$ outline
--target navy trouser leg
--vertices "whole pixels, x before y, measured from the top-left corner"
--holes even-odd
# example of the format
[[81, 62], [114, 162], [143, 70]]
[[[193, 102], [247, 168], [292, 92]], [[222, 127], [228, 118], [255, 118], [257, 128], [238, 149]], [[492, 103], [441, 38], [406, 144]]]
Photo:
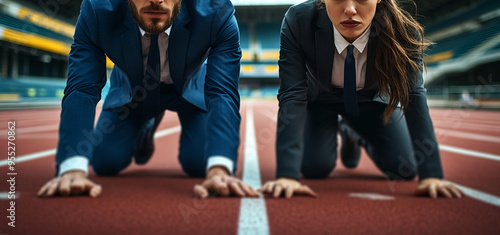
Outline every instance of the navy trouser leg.
[[193, 177], [204, 177], [206, 172], [207, 156], [206, 154], [207, 124], [208, 113], [190, 103], [180, 96], [176, 89], [173, 85], [168, 85], [162, 84], [161, 91], [163, 100], [162, 101], [162, 105], [167, 109], [176, 112], [181, 125], [181, 133], [179, 143], [179, 148], [178, 159], [184, 172]]
[[207, 119], [208, 113], [194, 106], [190, 105], [181, 109], [177, 113], [182, 127], [180, 139], [179, 154], [178, 158], [184, 172], [193, 177], [204, 177], [206, 173], [207, 159], [206, 153], [207, 125]]
[[110, 110], [103, 110], [100, 116], [94, 132], [97, 141], [94, 150], [93, 158], [91, 160], [91, 164], [95, 173], [99, 175], [115, 175], [125, 168], [131, 163], [131, 159], [134, 154], [140, 139], [145, 135], [140, 135], [140, 130], [145, 124], [145, 122], [135, 121], [130, 118], [122, 119], [120, 114]]

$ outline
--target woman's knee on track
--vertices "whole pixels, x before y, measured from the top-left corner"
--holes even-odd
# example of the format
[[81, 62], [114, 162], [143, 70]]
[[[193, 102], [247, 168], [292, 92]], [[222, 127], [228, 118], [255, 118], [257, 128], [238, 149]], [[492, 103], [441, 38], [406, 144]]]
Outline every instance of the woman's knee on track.
[[335, 162], [331, 162], [333, 163], [323, 164], [316, 164], [312, 165], [308, 164], [303, 164], [301, 168], [301, 172], [303, 177], [305, 178], [314, 179], [323, 179], [328, 177], [335, 167]]

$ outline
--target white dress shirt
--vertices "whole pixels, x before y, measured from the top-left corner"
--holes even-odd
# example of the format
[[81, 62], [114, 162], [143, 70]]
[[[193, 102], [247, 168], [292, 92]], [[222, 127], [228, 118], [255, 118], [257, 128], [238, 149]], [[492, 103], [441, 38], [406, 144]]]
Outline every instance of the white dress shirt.
[[[168, 49], [168, 45], [171, 28], [170, 26], [165, 32], [158, 35], [158, 45], [160, 52], [161, 74], [160, 78], [161, 82], [168, 84], [173, 84], [170, 74], [169, 66]], [[71, 157], [63, 161], [60, 165], [58, 175], [60, 176], [69, 171], [79, 170], [85, 172], [86, 175], [88, 175], [88, 169], [89, 161], [85, 156], [78, 156]], [[218, 155], [208, 157], [207, 166], [207, 170], [214, 166], [222, 166], [226, 168], [231, 175], [233, 173], [234, 165], [233, 161], [227, 157]], [[147, 61], [150, 45], [150, 34], [145, 31], [139, 27], [140, 32], [142, 36], [141, 41], [144, 70], [143, 73], [145, 77], [146, 74]]]
[[[351, 45], [338, 31], [334, 26], [334, 41], [336, 49], [334, 55], [334, 59], [332, 73], [332, 84], [334, 87], [343, 88], [344, 86], [344, 68], [345, 58], [347, 54], [347, 46]], [[354, 47], [353, 54], [355, 59], [356, 65], [356, 90], [362, 90], [365, 84], [367, 53], [366, 49], [369, 38], [370, 32], [370, 25], [352, 44]]]

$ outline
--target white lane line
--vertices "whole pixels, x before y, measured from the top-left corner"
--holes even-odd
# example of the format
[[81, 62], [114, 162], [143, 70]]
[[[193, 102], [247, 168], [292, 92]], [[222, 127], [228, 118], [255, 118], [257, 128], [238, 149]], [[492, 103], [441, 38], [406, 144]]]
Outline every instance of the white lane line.
[[500, 143], [500, 137], [492, 136], [489, 135], [475, 134], [468, 132], [455, 131], [437, 128], [435, 130], [436, 135], [439, 136], [445, 135], [446, 136], [452, 136], [456, 138], [469, 139], [473, 140], [491, 142], [496, 143]]
[[[46, 125], [33, 127], [17, 128], [16, 130], [16, 134], [27, 133], [39, 132], [52, 130], [56, 130], [60, 127], [59, 126], [58, 124], [54, 125]], [[9, 130], [0, 130], [0, 135], [6, 135], [8, 131]]]
[[435, 126], [439, 127], [457, 129], [470, 129], [477, 130], [496, 131], [500, 131], [500, 127], [497, 126], [499, 122], [494, 123], [482, 124], [468, 122], [471, 120], [467, 120], [467, 122], [439, 121], [433, 122]]
[[[242, 198], [241, 201], [238, 229], [238, 234], [246, 234], [265, 235], [269, 234], [269, 228], [264, 198], [261, 196], [258, 198]], [[261, 183], [256, 142], [253, 109], [252, 104], [250, 101], [247, 106], [246, 119], [245, 149], [244, 154], [243, 181], [256, 189], [261, 188]]]
[[[28, 161], [36, 159], [50, 156], [55, 154], [56, 153], [56, 149], [52, 149], [44, 151], [43, 151], [31, 154], [23, 155], [15, 158], [15, 163], [19, 163], [21, 162]], [[176, 127], [169, 128], [155, 133], [155, 138], [160, 138], [180, 131], [182, 127], [178, 126], [174, 126]], [[8, 164], [8, 160], [6, 159], [1, 161], [0, 162], [0, 167]]]
[[11, 199], [18, 199], [20, 198], [20, 194], [19, 192], [13, 193], [12, 194], [8, 192], [0, 192], [0, 200]]
[[487, 153], [469, 150], [446, 145], [439, 145], [440, 150], [456, 153], [469, 156], [474, 157], [492, 160], [499, 161], [500, 161], [500, 155], [496, 155]]
[[177, 126], [160, 131], [156, 132], [154, 137], [157, 138], [163, 137], [177, 132], [180, 132], [181, 128], [180, 124], [179, 126]]
[[453, 182], [447, 181], [445, 181], [454, 185], [460, 189], [468, 196], [477, 200], [490, 204], [495, 206], [500, 207], [500, 197], [490, 194], [473, 189]]
[[[31, 154], [23, 155], [15, 158], [15, 162], [16, 164], [21, 162], [28, 161], [32, 160], [49, 156], [53, 155], [56, 153], [56, 149], [52, 149], [44, 151], [43, 151]], [[0, 161], [0, 166], [4, 166], [8, 164], [9, 161], [7, 159], [5, 160]]]
[[48, 134], [44, 133], [34, 133], [30, 134], [23, 134], [21, 137], [17, 136], [16, 137], [17, 140], [21, 139], [25, 141], [30, 140], [37, 141], [42, 139], [45, 140], [55, 139], [56, 140], [58, 139], [59, 135], [58, 133], [52, 133]]
[[392, 200], [396, 199], [392, 196], [375, 193], [351, 193], [350, 192], [349, 197], [353, 197], [357, 198], [373, 200]]

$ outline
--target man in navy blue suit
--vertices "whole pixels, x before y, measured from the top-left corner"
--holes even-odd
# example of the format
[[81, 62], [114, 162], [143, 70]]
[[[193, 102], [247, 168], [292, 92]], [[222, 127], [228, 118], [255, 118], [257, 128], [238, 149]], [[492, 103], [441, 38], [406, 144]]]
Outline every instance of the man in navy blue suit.
[[[236, 166], [240, 124], [238, 83], [241, 52], [239, 45], [239, 35], [233, 7], [229, 0], [97, 0], [83, 0], [69, 59], [68, 81], [62, 104], [59, 141], [56, 159], [56, 177], [45, 184], [39, 191], [39, 196], [88, 194], [93, 197], [99, 196], [102, 187], [87, 179], [89, 164], [97, 175], [116, 175], [134, 160], [138, 164], [145, 164], [154, 152], [154, 133], [162, 118], [165, 109], [177, 112], [181, 125], [179, 160], [184, 171], [192, 177], [205, 177], [205, 182], [194, 187], [195, 194], [203, 198], [212, 193], [222, 196], [259, 196], [254, 189], [233, 176]], [[95, 108], [106, 81], [106, 56], [116, 64], [110, 78], [111, 86], [98, 122], [94, 128]]]

